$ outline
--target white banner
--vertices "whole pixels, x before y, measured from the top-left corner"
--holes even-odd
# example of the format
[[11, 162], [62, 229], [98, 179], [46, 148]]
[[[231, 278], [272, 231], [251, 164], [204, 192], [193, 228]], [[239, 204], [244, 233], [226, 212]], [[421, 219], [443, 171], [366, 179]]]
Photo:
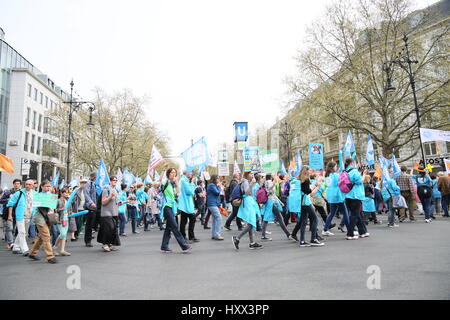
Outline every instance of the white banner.
[[229, 163], [227, 162], [219, 162], [217, 166], [218, 170], [218, 175], [221, 176], [229, 176]]
[[439, 141], [446, 141], [450, 142], [450, 131], [436, 130], [432, 129], [420, 128], [420, 133], [422, 142]]

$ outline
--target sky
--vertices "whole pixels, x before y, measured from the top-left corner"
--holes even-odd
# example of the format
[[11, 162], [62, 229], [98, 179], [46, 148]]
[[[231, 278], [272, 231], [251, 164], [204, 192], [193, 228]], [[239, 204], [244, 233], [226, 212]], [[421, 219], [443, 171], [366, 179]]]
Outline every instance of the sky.
[[[28, 60], [68, 92], [73, 78], [76, 92], [86, 100], [93, 97], [92, 90], [97, 86], [109, 92], [130, 88], [136, 96], [149, 96], [149, 102], [146, 106], [146, 116], [170, 136], [172, 155], [178, 155], [189, 147], [192, 139], [196, 141], [204, 136], [212, 149], [222, 142], [233, 143], [233, 123], [237, 121], [249, 121], [249, 132], [259, 124], [272, 125], [282, 114], [281, 109], [287, 100], [285, 78], [296, 73], [295, 55], [302, 46], [307, 26], [324, 12], [331, 0], [274, 0], [270, 1], [260, 0], [159, 0], [0, 0], [0, 26], [6, 33], [5, 40]], [[412, 3], [418, 8], [424, 8], [437, 0], [417, 0]]]

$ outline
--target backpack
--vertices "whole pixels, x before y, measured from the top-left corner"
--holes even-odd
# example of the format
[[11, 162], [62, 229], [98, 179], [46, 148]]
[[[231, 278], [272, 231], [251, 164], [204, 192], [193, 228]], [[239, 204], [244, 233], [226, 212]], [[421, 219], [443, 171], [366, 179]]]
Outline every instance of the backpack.
[[241, 183], [237, 185], [236, 185], [231, 193], [230, 198], [231, 201], [233, 205], [238, 206], [238, 202], [239, 202], [239, 206], [242, 199], [243, 197], [241, 187]]
[[348, 193], [352, 190], [353, 186], [350, 179], [349, 172], [356, 168], [353, 168], [348, 171], [346, 170], [340, 173], [338, 180], [338, 186], [341, 192], [344, 193]]
[[264, 185], [258, 189], [256, 193], [256, 199], [259, 204], [265, 204], [268, 200], [267, 190], [266, 189]]
[[418, 195], [420, 198], [427, 199], [431, 197], [432, 195], [432, 188], [428, 186], [419, 186], [417, 190]]
[[289, 182], [285, 182], [283, 188], [283, 194], [286, 198], [287, 197], [289, 196], [290, 188], [290, 184]]

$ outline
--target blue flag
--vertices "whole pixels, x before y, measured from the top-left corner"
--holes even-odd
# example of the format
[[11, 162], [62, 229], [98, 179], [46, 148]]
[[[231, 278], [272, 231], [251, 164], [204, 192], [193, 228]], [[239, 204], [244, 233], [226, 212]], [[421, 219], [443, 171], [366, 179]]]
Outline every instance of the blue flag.
[[128, 170], [128, 168], [126, 168], [123, 173], [123, 182], [128, 186], [130, 186], [133, 182], [133, 176]]
[[65, 181], [64, 178], [59, 186], [60, 191], [65, 185]]
[[296, 163], [295, 176], [298, 176], [300, 173], [302, 166], [302, 160], [300, 152], [298, 151], [296, 154]]
[[183, 157], [185, 164], [187, 172], [192, 172], [196, 168], [201, 167], [205, 167], [210, 163], [212, 159], [209, 154], [205, 138], [204, 137], [195, 143], [184, 152], [180, 155]]
[[349, 157], [353, 151], [354, 152], [355, 152], [355, 148], [351, 132], [349, 129], [346, 142], [344, 146], [344, 155], [345, 157]]
[[375, 162], [374, 152], [373, 143], [370, 134], [369, 133], [368, 140], [366, 156], [366, 161], [369, 167], [370, 166], [375, 164]]
[[393, 177], [394, 179], [400, 176], [401, 174], [401, 169], [398, 163], [397, 162], [394, 154], [392, 154], [392, 163], [393, 173]]
[[389, 172], [389, 169], [390, 161], [383, 157], [384, 156], [379, 156], [380, 165], [382, 170], [382, 178], [383, 184], [387, 182], [391, 179]]
[[8, 188], [7, 184], [5, 183], [3, 187], [3, 191], [7, 190]]
[[95, 180], [96, 187], [96, 191], [98, 195], [101, 195], [102, 191], [105, 186], [110, 184], [110, 181], [109, 176], [104, 163], [101, 159], [97, 172], [96, 181]]
[[280, 173], [283, 175], [287, 175], [287, 172], [284, 165], [283, 161], [280, 160], [281, 164], [280, 168], [281, 167]]
[[153, 181], [152, 181], [150, 176], [147, 174], [146, 179], [145, 177], [144, 182], [146, 185], [153, 184]]
[[53, 177], [51, 185], [55, 187], [59, 186], [58, 185], [59, 178], [60, 176], [60, 172], [58, 171], [54, 177]]

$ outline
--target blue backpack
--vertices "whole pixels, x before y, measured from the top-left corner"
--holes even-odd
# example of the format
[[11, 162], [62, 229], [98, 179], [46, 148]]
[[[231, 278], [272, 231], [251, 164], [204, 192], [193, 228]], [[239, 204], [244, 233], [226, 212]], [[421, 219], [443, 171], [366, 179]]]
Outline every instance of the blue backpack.
[[242, 199], [243, 197], [241, 189], [241, 183], [239, 183], [239, 184], [235, 186], [231, 193], [230, 200], [232, 201], [238, 199]]

